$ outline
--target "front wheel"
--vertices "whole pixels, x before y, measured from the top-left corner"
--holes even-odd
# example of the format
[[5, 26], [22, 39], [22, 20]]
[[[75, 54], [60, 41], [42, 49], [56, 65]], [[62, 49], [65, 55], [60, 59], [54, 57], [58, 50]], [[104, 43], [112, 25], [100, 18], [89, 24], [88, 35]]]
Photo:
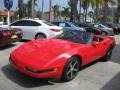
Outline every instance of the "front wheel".
[[73, 57], [69, 59], [65, 65], [62, 76], [62, 81], [68, 81], [73, 80], [76, 76], [78, 72], [80, 67], [80, 63], [78, 58], [77, 57]]

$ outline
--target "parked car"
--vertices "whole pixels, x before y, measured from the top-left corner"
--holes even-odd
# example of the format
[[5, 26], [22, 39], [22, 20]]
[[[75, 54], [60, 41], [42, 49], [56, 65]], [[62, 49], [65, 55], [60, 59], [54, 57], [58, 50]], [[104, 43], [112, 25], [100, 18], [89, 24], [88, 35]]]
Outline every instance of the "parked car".
[[20, 20], [13, 22], [10, 26], [14, 28], [20, 28], [23, 32], [23, 38], [21, 39], [31, 40], [32, 39], [47, 38], [51, 38], [56, 36], [57, 35], [61, 34], [63, 31], [62, 27], [59, 27], [51, 24], [46, 21], [42, 20], [27, 19], [23, 19], [21, 20]]
[[58, 78], [65, 81], [69, 81], [75, 78], [80, 68], [85, 65], [89, 63], [94, 61], [99, 58], [103, 58], [101, 60], [107, 61], [110, 59], [112, 52], [112, 51], [115, 46], [115, 39], [112, 37], [94, 35], [93, 33], [81, 31], [74, 30], [71, 30], [67, 31], [63, 31], [65, 32], [56, 37], [51, 39], [45, 39], [33, 40], [29, 42], [28, 42], [14, 50], [10, 55], [10, 64], [15, 68], [21, 72], [22, 72], [30, 76], [37, 78]]
[[13, 43], [14, 42], [18, 41], [22, 39], [22, 34], [23, 36], [22, 30], [15, 28], [9, 28], [11, 29], [5, 28], [0, 28], [0, 46], [2, 46]]
[[119, 32], [117, 24], [109, 23], [104, 23], [102, 24], [108, 27], [113, 29], [114, 33], [115, 34], [119, 34]]
[[100, 35], [101, 34], [101, 30], [98, 28], [96, 28], [92, 26], [85, 23], [74, 23], [77, 24], [79, 27], [87, 29], [86, 30], [86, 31], [95, 33], [96, 34]]
[[63, 27], [64, 30], [73, 30], [86, 31], [85, 28], [82, 28], [77, 25], [73, 24], [75, 23], [64, 21], [55, 21], [51, 22], [51, 23], [58, 26]]
[[102, 24], [92, 24], [92, 26], [94, 26], [96, 28], [100, 28], [102, 36], [103, 35], [113, 36], [114, 34], [113, 29], [112, 28], [108, 28], [108, 27]]

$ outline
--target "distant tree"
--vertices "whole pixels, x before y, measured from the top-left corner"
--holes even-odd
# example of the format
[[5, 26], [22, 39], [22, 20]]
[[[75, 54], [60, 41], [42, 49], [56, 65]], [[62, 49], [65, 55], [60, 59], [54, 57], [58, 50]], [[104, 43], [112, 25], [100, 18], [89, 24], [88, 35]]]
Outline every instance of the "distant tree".
[[[33, 17], [33, 13], [35, 14], [35, 6], [39, 5], [35, 2], [38, 0], [34, 0], [34, 2], [34, 4], [32, 3], [33, 1], [31, 0], [29, 0], [26, 6], [27, 6], [28, 13], [28, 17]], [[33, 11], [32, 10], [32, 4], [33, 4]], [[32, 12], [32, 13], [31, 14], [31, 12]]]
[[64, 10], [61, 11], [61, 15], [65, 18], [66, 21], [66, 17], [69, 17], [70, 16], [70, 12], [68, 7], [63, 7]]
[[95, 22], [98, 22], [99, 18], [99, 12], [101, 8], [102, 8], [104, 4], [104, 0], [91, 0], [90, 3], [93, 9], [94, 9], [95, 15]]
[[57, 19], [58, 15], [59, 17], [60, 10], [60, 6], [57, 4], [52, 7], [54, 14], [54, 19]]
[[91, 21], [90, 21], [91, 23], [94, 15], [94, 12], [93, 11], [89, 11], [88, 14], [89, 18], [90, 16]]
[[[107, 17], [108, 16], [110, 16], [108, 15], [109, 11], [109, 5], [115, 5], [115, 3], [116, 5], [115, 0], [104, 0], [103, 11], [103, 22], [106, 22], [108, 20]], [[109, 18], [110, 17], [108, 17], [108, 18]]]
[[74, 21], [79, 20], [79, 16], [77, 8], [78, 2], [78, 0], [69, 0], [68, 3], [68, 4], [70, 8], [70, 21], [72, 22], [76, 22]]
[[117, 18], [117, 23], [120, 23], [120, 0], [117, 0], [117, 16], [116, 14]]
[[36, 17], [40, 19], [41, 19], [42, 14], [40, 10], [40, 8], [36, 13]]
[[90, 0], [82, 0], [82, 7], [84, 11], [84, 22], [86, 22], [87, 16], [88, 8], [90, 4]]
[[18, 0], [18, 5], [19, 11], [18, 9], [19, 19], [25, 18], [24, 17], [24, 5], [23, 0]]

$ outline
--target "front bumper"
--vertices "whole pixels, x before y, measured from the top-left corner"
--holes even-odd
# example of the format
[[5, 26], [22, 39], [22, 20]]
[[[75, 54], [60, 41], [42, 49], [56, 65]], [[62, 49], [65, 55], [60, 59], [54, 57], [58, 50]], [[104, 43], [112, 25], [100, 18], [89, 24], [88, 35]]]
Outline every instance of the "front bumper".
[[9, 62], [10, 60], [10, 63], [14, 68], [23, 73], [33, 77], [36, 78], [61, 78], [62, 73], [63, 69], [63, 66], [52, 67], [52, 69], [47, 69], [49, 68], [45, 69], [42, 68], [41, 70], [40, 68], [36, 69], [30, 69], [30, 66], [24, 64], [19, 62], [16, 62], [18, 61], [13, 59], [15, 58], [10, 57]]

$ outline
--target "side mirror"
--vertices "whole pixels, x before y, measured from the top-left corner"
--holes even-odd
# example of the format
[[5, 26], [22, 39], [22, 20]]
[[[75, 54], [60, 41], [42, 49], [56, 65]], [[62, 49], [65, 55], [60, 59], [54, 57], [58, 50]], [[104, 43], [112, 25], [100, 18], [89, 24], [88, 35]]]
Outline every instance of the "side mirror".
[[95, 47], [98, 47], [96, 46], [100, 43], [96, 41], [95, 42], [94, 40], [92, 45]]

